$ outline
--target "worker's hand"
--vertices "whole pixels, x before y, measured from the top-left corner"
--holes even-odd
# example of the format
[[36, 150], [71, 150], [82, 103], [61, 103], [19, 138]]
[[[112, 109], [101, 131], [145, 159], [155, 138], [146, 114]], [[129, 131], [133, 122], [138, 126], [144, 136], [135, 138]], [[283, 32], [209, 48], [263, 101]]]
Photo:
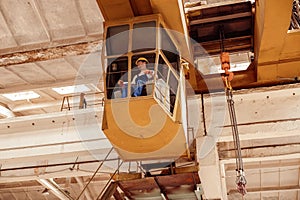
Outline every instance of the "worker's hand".
[[153, 72], [154, 71], [149, 70], [145, 70], [144, 73], [147, 74], [151, 74], [152, 76]]
[[119, 80], [118, 83], [119, 86], [123, 87], [124, 83], [123, 80]]

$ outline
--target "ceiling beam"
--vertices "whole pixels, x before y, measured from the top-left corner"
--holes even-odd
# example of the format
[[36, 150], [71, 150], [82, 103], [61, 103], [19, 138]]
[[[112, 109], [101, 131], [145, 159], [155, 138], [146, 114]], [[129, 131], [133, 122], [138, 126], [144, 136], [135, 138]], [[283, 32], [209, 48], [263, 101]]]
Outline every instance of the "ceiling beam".
[[[251, 148], [245, 148], [241, 147], [242, 149], [242, 156], [243, 158], [264, 157], [269, 157], [292, 154], [300, 153], [300, 143], [296, 144], [293, 144], [277, 145], [265, 147]], [[219, 157], [221, 160], [226, 159], [236, 158], [236, 154], [235, 150], [230, 150], [226, 151], [219, 151]]]
[[[190, 7], [186, 7], [185, 10], [186, 13], [190, 12], [194, 12], [199, 10], [208, 8], [217, 7], [233, 4], [238, 3], [243, 3], [246, 1], [244, 0], [228, 0], [224, 1], [224, 0], [215, 1], [208, 3], [207, 4], [207, 0], [206, 0], [206, 4], [202, 4]], [[250, 1], [254, 1], [256, 0], [252, 0]]]
[[[300, 139], [299, 135], [295, 134], [294, 136], [289, 135], [280, 137], [276, 137], [272, 138], [270, 133], [270, 137], [268, 138], [257, 138], [259, 139], [254, 138], [250, 140], [242, 140], [240, 143], [242, 148], [246, 149], [247, 148], [254, 148], [276, 146], [285, 145], [300, 144]], [[219, 151], [224, 151], [233, 150], [234, 148], [234, 143], [231, 139], [231, 141], [225, 142], [218, 142], [217, 146]]]
[[[18, 200], [18, 198], [16, 194], [17, 193], [15, 193], [11, 190], [10, 189], [10, 194], [15, 198], [13, 199]], [[22, 193], [24, 191], [23, 189]]]
[[[246, 51], [244, 52], [250, 51], [252, 44], [251, 45], [252, 36], [248, 35], [250, 36], [243, 36], [231, 38], [228, 38], [223, 40], [224, 46], [226, 46], [226, 51], [231, 52], [237, 52]], [[219, 55], [221, 51], [220, 46], [220, 40], [213, 40], [215, 41], [211, 41], [196, 43], [193, 45], [194, 51], [194, 56], [197, 57], [212, 55], [218, 54]]]
[[[52, 107], [56, 107], [61, 108], [59, 107], [63, 106], [67, 107], [66, 103], [67, 102], [63, 102], [63, 97], [61, 97], [61, 100], [56, 100], [45, 102], [38, 103], [24, 104], [20, 104], [13, 107], [11, 109], [12, 112], [19, 112], [36, 109], [40, 109]], [[102, 93], [98, 93], [100, 94], [93, 94], [87, 95], [86, 93], [85, 98], [87, 103], [87, 107], [89, 108], [94, 107], [98, 107], [100, 103], [104, 103], [102, 101], [103, 96], [104, 97]], [[80, 98], [76, 95], [71, 95], [73, 96], [68, 97], [70, 105], [70, 109], [79, 109]], [[1, 103], [0, 105], [0, 115], [1, 113]], [[59, 110], [60, 109], [56, 110], [59, 111]]]
[[[246, 164], [247, 163], [257, 162], [270, 161], [288, 160], [293, 159], [299, 159], [300, 155], [300, 153], [295, 153], [297, 154], [290, 154], [274, 156], [266, 157], [261, 157], [243, 158], [243, 162]], [[227, 158], [229, 159], [220, 160], [220, 164], [235, 164], [236, 162], [236, 158]]]
[[40, 9], [40, 5], [38, 1], [36, 0], [30, 0], [33, 10], [36, 16], [38, 17], [41, 24], [46, 34], [49, 41], [50, 42], [52, 42], [53, 39], [50, 33], [50, 29], [47, 23], [47, 21], [44, 15], [43, 14], [42, 10]]
[[[262, 193], [279, 192], [287, 192], [296, 191], [300, 191], [300, 186], [296, 185], [298, 186], [285, 186], [269, 187], [253, 188], [247, 188], [247, 193]], [[238, 191], [236, 190], [230, 190], [228, 195], [238, 193]]]
[[0, 67], [2, 67], [12, 65], [42, 61], [62, 58], [68, 56], [80, 55], [93, 53], [101, 50], [102, 46], [102, 40], [94, 40], [96, 41], [78, 43], [76, 44], [71, 44], [62, 46], [50, 47], [45, 49], [43, 48], [35, 50], [25, 51], [21, 52], [2, 55], [0, 55]]
[[240, 18], [244, 17], [248, 17], [252, 16], [252, 13], [250, 12], [244, 12], [242, 13], [238, 13], [227, 15], [220, 16], [208, 18], [194, 20], [190, 21], [190, 25], [204, 24], [205, 23], [218, 22], [224, 20], [228, 20]]
[[26, 195], [26, 196], [29, 200], [33, 200], [31, 196], [31, 193], [28, 192], [24, 190], [24, 192]]
[[4, 9], [1, 8], [1, 5], [0, 8], [0, 16], [2, 20], [1, 25], [2, 27], [6, 27], [10, 35], [14, 37], [12, 37], [14, 42], [17, 46], [21, 45], [19, 43], [14, 36], [12, 29], [12, 26], [8, 25], [10, 24], [8, 19], [7, 18], [3, 13], [4, 13]]
[[[74, 171], [69, 170], [71, 171], [56, 172], [54, 173], [36, 176], [37, 175], [30, 175], [14, 177], [11, 176], [9, 177], [2, 176], [0, 182], [0, 184], [5, 184], [17, 182], [29, 181], [36, 180], [41, 178], [45, 179], [56, 178], [66, 178], [80, 176], [84, 176], [91, 177], [94, 173], [95, 172], [91, 170], [90, 171], [78, 170], [72, 170]], [[101, 184], [105, 185], [107, 182], [109, 178], [110, 177], [105, 177], [102, 172], [100, 173], [99, 171], [99, 174], [96, 174], [103, 177], [101, 181], [97, 181], [97, 182], [101, 182]], [[96, 167], [99, 165], [99, 161], [95, 161], [95, 162], [97, 165], [92, 166], [95, 167]], [[84, 169], [85, 168], [84, 164], [83, 165], [79, 165]], [[93, 170], [96, 169], [94, 168], [93, 168]], [[113, 171], [110, 172], [113, 173]], [[1, 188], [0, 190], [1, 192]]]
[[[246, 163], [244, 164], [244, 168], [248, 170], [255, 169], [277, 169], [279, 168], [284, 170], [286, 168], [291, 169], [293, 168], [298, 169], [300, 166], [299, 160], [297, 159], [293, 160], [286, 160], [283, 162], [282, 162], [278, 160], [276, 164], [276, 160], [273, 160], [275, 161], [271, 163], [265, 162], [260, 162], [259, 166], [257, 163]], [[236, 171], [236, 165], [234, 164], [226, 164], [225, 167], [226, 171]]]
[[0, 86], [0, 94], [11, 93], [13, 93], [17, 91], [19, 92], [31, 90], [39, 90], [48, 88], [59, 87], [69, 86], [73, 85], [88, 84], [101, 85], [98, 87], [102, 87], [103, 83], [104, 82], [99, 79], [102, 78], [101, 70], [99, 70], [99, 73], [94, 75], [86, 76], [83, 78], [78, 78], [76, 77], [68, 79], [62, 80], [51, 81], [42, 83], [33, 84], [29, 84], [7, 87], [1, 88]]

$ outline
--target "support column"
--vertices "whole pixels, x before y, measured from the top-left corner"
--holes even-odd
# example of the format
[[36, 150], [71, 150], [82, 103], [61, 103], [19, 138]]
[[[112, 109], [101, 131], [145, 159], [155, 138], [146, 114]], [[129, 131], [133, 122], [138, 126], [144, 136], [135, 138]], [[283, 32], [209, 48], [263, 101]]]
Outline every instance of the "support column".
[[[225, 195], [222, 194], [222, 189], [220, 167], [219, 159], [216, 145], [215, 145], [210, 152], [206, 154], [206, 156], [202, 158], [198, 157], [197, 159], [199, 163], [200, 167], [199, 174], [202, 186], [204, 191], [204, 195], [205, 199], [218, 199], [227, 200], [227, 196], [225, 191]], [[209, 140], [209, 136], [205, 137], [203, 137], [197, 138], [197, 152], [204, 151], [200, 149], [207, 145], [203, 145], [204, 141], [205, 143], [208, 138]]]

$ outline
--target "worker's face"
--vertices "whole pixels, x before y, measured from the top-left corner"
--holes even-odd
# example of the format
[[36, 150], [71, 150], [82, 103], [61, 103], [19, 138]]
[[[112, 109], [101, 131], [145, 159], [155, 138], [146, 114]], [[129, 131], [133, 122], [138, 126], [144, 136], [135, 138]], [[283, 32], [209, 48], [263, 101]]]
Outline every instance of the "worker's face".
[[137, 64], [138, 68], [141, 70], [147, 69], [146, 68], [146, 62], [142, 61], [139, 61]]

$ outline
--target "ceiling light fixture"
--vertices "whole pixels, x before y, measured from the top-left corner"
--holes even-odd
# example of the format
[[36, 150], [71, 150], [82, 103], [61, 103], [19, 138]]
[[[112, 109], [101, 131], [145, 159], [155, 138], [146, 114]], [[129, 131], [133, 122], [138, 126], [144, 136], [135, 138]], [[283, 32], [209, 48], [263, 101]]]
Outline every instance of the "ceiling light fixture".
[[63, 95], [67, 94], [78, 93], [90, 91], [90, 87], [89, 89], [86, 85], [76, 85], [72, 86], [68, 86], [64, 87], [52, 88], [52, 90], [53, 90], [59, 94]]
[[27, 91], [25, 92], [10, 93], [8, 94], [2, 94], [3, 96], [13, 101], [22, 100], [27, 100], [37, 98], [41, 97], [40, 96], [40, 95], [33, 91]]
[[2, 115], [8, 118], [13, 117], [15, 117], [14, 113], [10, 110], [7, 106], [3, 105], [0, 103], [0, 115]]

